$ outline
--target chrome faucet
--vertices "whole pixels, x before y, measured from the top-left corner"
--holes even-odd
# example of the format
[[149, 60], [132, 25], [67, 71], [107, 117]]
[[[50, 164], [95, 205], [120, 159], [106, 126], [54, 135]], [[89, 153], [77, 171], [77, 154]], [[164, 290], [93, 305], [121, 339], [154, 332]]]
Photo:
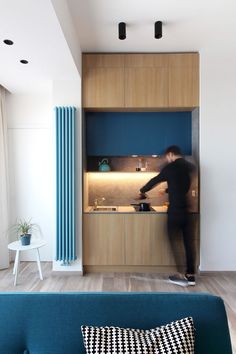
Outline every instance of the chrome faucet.
[[105, 197], [100, 197], [102, 198], [95, 198], [94, 201], [94, 207], [95, 209], [100, 205], [106, 200]]

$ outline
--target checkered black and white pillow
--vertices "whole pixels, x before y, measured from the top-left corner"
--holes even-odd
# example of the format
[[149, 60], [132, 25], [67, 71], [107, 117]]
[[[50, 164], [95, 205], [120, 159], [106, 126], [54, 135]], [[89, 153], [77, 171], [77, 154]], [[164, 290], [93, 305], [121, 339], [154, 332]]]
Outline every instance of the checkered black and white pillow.
[[103, 327], [81, 326], [86, 354], [194, 354], [194, 327], [192, 318], [188, 317], [166, 325], [149, 330], [129, 329], [114, 327]]

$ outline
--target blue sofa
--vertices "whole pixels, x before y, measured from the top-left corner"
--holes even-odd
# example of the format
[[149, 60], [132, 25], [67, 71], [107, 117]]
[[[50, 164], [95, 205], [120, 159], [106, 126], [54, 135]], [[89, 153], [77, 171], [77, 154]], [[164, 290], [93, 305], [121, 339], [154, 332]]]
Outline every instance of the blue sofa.
[[110, 325], [117, 326], [147, 329], [152, 328], [189, 316], [193, 317], [196, 330], [196, 354], [232, 354], [228, 325], [223, 301], [218, 297], [206, 294], [194, 293], [190, 294], [182, 293], [0, 293], [0, 354], [85, 354], [80, 328], [81, 324], [101, 326]]

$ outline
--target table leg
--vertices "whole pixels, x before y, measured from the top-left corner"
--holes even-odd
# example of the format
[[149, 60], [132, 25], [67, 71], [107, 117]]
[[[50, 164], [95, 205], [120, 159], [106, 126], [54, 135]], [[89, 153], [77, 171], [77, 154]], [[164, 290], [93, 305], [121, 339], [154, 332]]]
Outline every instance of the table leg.
[[13, 271], [13, 275], [15, 275], [16, 271], [17, 263], [17, 252], [19, 251], [16, 251], [16, 253], [14, 263]]
[[20, 256], [20, 252], [18, 249], [16, 252], [15, 262], [14, 265], [13, 274], [15, 274], [14, 285], [15, 287], [17, 283], [17, 279], [19, 264]]
[[38, 248], [36, 249], [37, 255], [37, 262], [39, 273], [40, 279], [43, 280], [42, 272], [41, 268], [40, 257], [39, 249]]

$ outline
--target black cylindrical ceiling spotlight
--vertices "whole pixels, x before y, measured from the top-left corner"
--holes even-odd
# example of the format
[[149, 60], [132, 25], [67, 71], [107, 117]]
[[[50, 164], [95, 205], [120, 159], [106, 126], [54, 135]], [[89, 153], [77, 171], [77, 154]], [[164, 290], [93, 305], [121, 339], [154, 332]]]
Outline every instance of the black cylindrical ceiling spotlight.
[[122, 40], [126, 39], [126, 23], [122, 22], [120, 22], [118, 26], [118, 30], [119, 34], [118, 32], [119, 36], [119, 39]]
[[2, 41], [7, 45], [12, 45], [15, 43], [13, 41], [9, 39], [6, 39]]
[[155, 34], [155, 38], [158, 39], [162, 38], [162, 21], [158, 21], [156, 22], [155, 23], [155, 31], [154, 29]]

